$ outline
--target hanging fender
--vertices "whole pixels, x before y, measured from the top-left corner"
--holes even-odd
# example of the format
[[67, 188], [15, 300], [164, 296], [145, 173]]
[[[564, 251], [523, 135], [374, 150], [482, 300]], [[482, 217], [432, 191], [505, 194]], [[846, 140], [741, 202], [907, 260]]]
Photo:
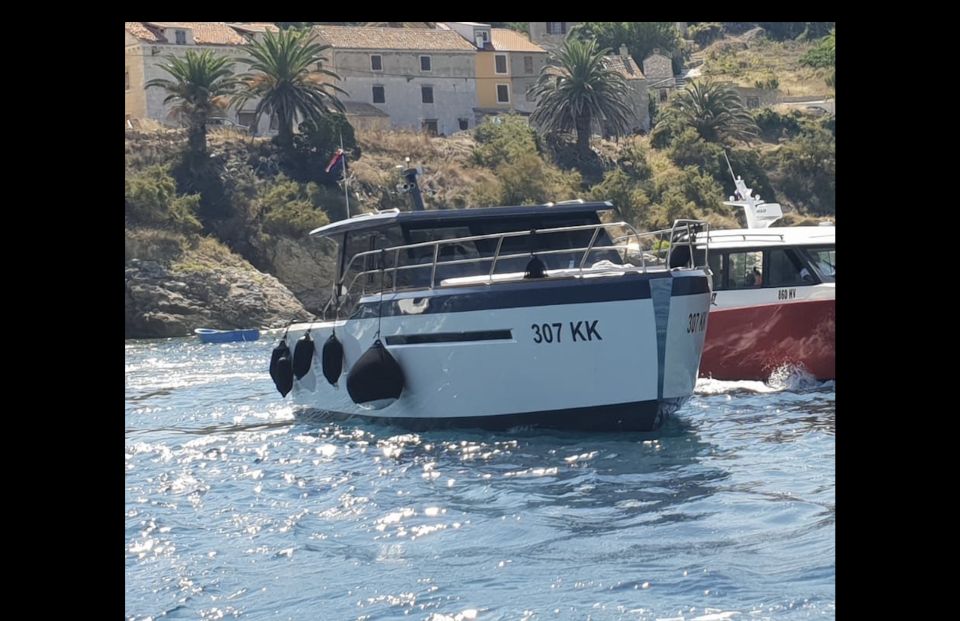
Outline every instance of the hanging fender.
[[344, 351], [341, 343], [333, 333], [323, 345], [321, 357], [322, 361], [322, 371], [324, 376], [331, 385], [338, 386], [338, 381], [342, 373]]
[[349, 394], [354, 403], [375, 409], [380, 409], [387, 406], [400, 397], [404, 387], [404, 376], [400, 366], [378, 338], [374, 343], [353, 365], [348, 375], [347, 388]]
[[315, 350], [315, 345], [310, 335], [308, 330], [297, 342], [294, 349], [292, 369], [295, 376], [298, 380], [303, 378], [309, 372]]
[[274, 349], [271, 356], [270, 369], [270, 374], [278, 391], [284, 397], [290, 392], [293, 386], [293, 372], [290, 351], [286, 343], [286, 339], [284, 337]]

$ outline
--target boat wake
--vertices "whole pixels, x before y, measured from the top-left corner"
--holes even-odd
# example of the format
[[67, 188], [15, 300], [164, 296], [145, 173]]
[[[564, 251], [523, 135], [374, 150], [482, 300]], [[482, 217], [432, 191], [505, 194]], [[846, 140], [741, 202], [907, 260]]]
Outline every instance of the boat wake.
[[794, 391], [820, 387], [822, 382], [818, 381], [803, 365], [793, 364], [785, 364], [774, 370], [770, 375], [767, 381], [768, 385], [775, 388]]
[[711, 378], [698, 378], [694, 391], [698, 394], [711, 395], [737, 392], [770, 393], [785, 391], [792, 392], [835, 387], [835, 380], [819, 381], [801, 365], [787, 364], [777, 368], [771, 373], [766, 382], [753, 380], [729, 381], [718, 380]]

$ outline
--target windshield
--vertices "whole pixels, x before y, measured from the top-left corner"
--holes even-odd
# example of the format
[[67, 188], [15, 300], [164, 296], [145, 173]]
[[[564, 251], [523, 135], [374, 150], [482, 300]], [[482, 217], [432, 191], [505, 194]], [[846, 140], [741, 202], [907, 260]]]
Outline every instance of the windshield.
[[802, 249], [807, 258], [814, 266], [821, 275], [822, 279], [826, 282], [835, 282], [835, 247], [823, 247], [819, 248], [815, 247], [813, 248], [806, 248]]

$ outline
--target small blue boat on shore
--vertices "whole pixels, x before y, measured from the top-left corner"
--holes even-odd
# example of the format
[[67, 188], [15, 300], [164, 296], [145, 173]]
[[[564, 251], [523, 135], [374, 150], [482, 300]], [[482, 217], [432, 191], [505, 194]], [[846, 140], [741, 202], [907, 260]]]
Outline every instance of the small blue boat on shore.
[[193, 332], [205, 343], [219, 343], [249, 341], [255, 341], [259, 339], [261, 333], [256, 329], [234, 330], [220, 330], [204, 328], [198, 328]]

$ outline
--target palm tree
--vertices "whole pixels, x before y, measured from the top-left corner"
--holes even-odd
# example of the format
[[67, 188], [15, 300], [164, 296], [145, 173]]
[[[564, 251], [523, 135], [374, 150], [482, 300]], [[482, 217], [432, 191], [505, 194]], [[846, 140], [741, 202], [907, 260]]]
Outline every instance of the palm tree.
[[317, 43], [309, 30], [284, 29], [277, 32], [266, 31], [262, 40], [251, 40], [245, 47], [251, 58], [239, 59], [252, 70], [242, 76], [245, 85], [234, 101], [239, 106], [251, 99], [259, 99], [255, 112], [255, 126], [263, 113], [277, 116], [279, 133], [278, 141], [281, 146], [289, 148], [293, 141], [293, 125], [298, 115], [304, 119], [319, 121], [325, 115], [335, 111], [343, 112], [344, 108], [335, 93], [347, 94], [343, 89], [324, 81], [324, 76], [340, 80], [338, 75], [321, 67], [326, 60], [321, 54], [330, 47]]
[[748, 141], [757, 136], [758, 128], [752, 116], [746, 109], [736, 91], [731, 87], [709, 81], [693, 83], [677, 94], [671, 103], [671, 112], [657, 124], [677, 122], [681, 125], [693, 127], [706, 142], [719, 142], [741, 140]]
[[164, 100], [164, 104], [175, 102], [174, 112], [188, 125], [188, 142], [190, 151], [196, 154], [206, 153], [206, 124], [214, 111], [225, 109], [229, 103], [229, 96], [233, 94], [239, 83], [232, 72], [233, 61], [225, 57], [216, 56], [211, 50], [204, 50], [198, 53], [189, 49], [181, 59], [170, 55], [167, 64], [159, 67], [172, 76], [172, 80], [159, 78], [148, 81], [145, 88], [158, 87], [167, 90], [169, 94]]
[[605, 66], [604, 57], [610, 50], [599, 50], [595, 40], [580, 41], [569, 37], [551, 56], [531, 91], [531, 95], [539, 101], [530, 121], [542, 132], [567, 131], [574, 128], [577, 136], [577, 150], [581, 156], [589, 155], [589, 141], [594, 119], [598, 120], [618, 136], [629, 127], [629, 120], [632, 113], [626, 102], [629, 98], [626, 82], [620, 73]]

